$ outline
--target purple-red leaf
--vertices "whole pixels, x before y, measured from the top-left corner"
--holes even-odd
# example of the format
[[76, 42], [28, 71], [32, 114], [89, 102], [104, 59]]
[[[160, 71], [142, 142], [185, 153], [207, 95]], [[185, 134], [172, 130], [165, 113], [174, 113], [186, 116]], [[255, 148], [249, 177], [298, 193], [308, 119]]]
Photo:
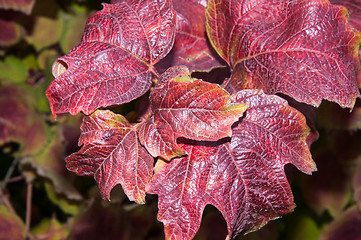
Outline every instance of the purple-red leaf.
[[178, 1], [173, 1], [174, 9], [177, 15], [177, 19], [175, 41], [173, 48], [169, 55], [157, 64], [156, 67], [160, 72], [162, 72], [170, 67], [180, 65], [185, 65], [192, 71], [207, 71], [213, 68], [221, 66], [221, 60], [215, 51], [211, 47], [206, 35], [206, 31], [204, 23], [205, 21], [205, 8], [208, 3], [204, 0], [176, 0]]
[[66, 165], [69, 170], [81, 175], [93, 176], [98, 184], [101, 194], [104, 199], [109, 199], [110, 192], [115, 185], [121, 184], [129, 199], [141, 203], [145, 203], [145, 187], [152, 175], [153, 165], [153, 159], [139, 143], [135, 130], [123, 116], [115, 114], [107, 110], [103, 111], [99, 110], [89, 116], [84, 117], [81, 127], [81, 136], [78, 143], [83, 145], [79, 152], [73, 154], [66, 158]]
[[225, 59], [233, 70], [233, 75], [228, 84], [237, 89], [262, 89], [269, 94], [282, 93], [290, 96], [296, 100], [317, 106], [325, 99], [336, 102], [343, 107], [352, 108], [356, 99], [359, 95], [357, 83], [357, 77], [359, 69], [358, 50], [361, 34], [355, 32], [347, 23], [347, 10], [342, 7], [332, 5], [327, 1], [318, 0], [302, 1], [279, 0], [273, 1], [258, 0], [254, 1], [228, 0], [209, 0], [206, 12], [206, 24], [208, 35], [212, 44], [221, 57]]
[[320, 235], [320, 240], [338, 240], [342, 239], [353, 240], [361, 240], [361, 213], [360, 209], [356, 206], [352, 206], [344, 212], [328, 225]]
[[196, 140], [202, 140], [215, 141], [222, 138], [231, 136], [231, 125], [242, 116], [246, 108], [246, 104], [231, 103], [230, 95], [222, 88], [218, 85], [191, 78], [186, 67], [175, 67], [164, 73], [162, 78], [152, 92], [150, 96], [151, 105], [153, 116], [149, 119], [141, 124], [138, 131], [141, 143], [145, 146], [152, 156], [161, 156], [168, 160], [174, 157], [186, 154], [177, 145], [176, 141], [178, 137], [184, 137]]
[[0, 0], [0, 9], [8, 9], [15, 10], [23, 12], [27, 14], [30, 14], [32, 9], [35, 2], [35, 0]]
[[345, 6], [348, 10], [350, 14], [349, 23], [350, 25], [360, 31], [361, 29], [361, 0], [330, 0], [330, 3], [337, 5], [341, 5]]
[[1, 46], [5, 47], [10, 46], [18, 42], [20, 39], [22, 35], [22, 30], [20, 26], [16, 22], [12, 21], [8, 21], [0, 19], [0, 46]]
[[42, 151], [47, 142], [46, 127], [41, 116], [37, 113], [35, 108], [32, 104], [34, 100], [32, 95], [25, 91], [12, 85], [5, 85], [5, 84], [0, 87], [0, 145], [9, 142], [16, 142], [20, 144], [21, 148], [21, 155], [24, 156], [33, 155]]
[[[326, 209], [331, 216], [337, 216], [342, 212], [349, 202], [350, 195], [351, 193], [350, 172], [346, 164], [341, 162], [337, 155], [328, 149], [323, 152], [320, 152], [316, 154], [313, 151], [313, 159], [317, 162], [318, 170], [313, 176], [309, 176], [302, 178], [301, 187], [304, 200], [318, 215], [322, 215]], [[345, 161], [346, 156], [341, 159]]]
[[158, 219], [164, 223], [166, 239], [192, 239], [199, 227], [204, 207], [208, 204], [212, 204], [220, 210], [226, 220], [228, 228], [228, 239], [233, 239], [238, 234], [255, 230], [271, 220], [291, 211], [294, 207], [293, 196], [284, 171], [284, 165], [291, 162], [300, 170], [308, 174], [315, 170], [315, 165], [311, 157], [306, 140], [309, 131], [302, 114], [287, 105], [286, 101], [276, 96], [268, 96], [260, 92], [252, 90], [243, 90], [233, 97], [234, 102], [246, 102], [248, 107], [245, 117], [233, 128], [232, 138], [231, 142], [220, 141], [216, 142], [205, 142], [185, 140], [178, 146], [189, 154], [185, 157], [177, 158], [168, 163], [161, 160], [157, 163], [154, 176], [147, 186], [147, 193], [159, 194], [159, 208]]
[[84, 34], [80, 44], [66, 55], [58, 59], [53, 66], [53, 74], [56, 78], [48, 88], [47, 94], [54, 117], [59, 113], [69, 112], [73, 115], [81, 111], [88, 115], [98, 108], [128, 102], [144, 94], [149, 88], [151, 84], [151, 73], [155, 71], [153, 65], [165, 56], [171, 49], [174, 41], [175, 17], [170, 0], [150, 1], [127, 0], [116, 4], [104, 4], [104, 8], [90, 17], [86, 25]]

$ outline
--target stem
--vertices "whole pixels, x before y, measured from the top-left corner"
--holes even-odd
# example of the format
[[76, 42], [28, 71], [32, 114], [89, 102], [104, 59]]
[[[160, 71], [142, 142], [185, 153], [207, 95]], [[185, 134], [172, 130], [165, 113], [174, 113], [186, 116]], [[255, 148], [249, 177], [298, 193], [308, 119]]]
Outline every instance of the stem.
[[8, 199], [8, 198], [4, 193], [2, 188], [0, 188], [0, 194], [1, 200], [10, 212], [16, 215], [16, 213], [12, 205]]
[[13, 183], [19, 181], [24, 180], [25, 177], [23, 175], [19, 175], [19, 176], [14, 177], [7, 180], [6, 184]]
[[33, 184], [31, 181], [27, 186], [27, 191], [26, 208], [26, 217], [25, 222], [26, 232], [29, 233], [31, 220], [31, 212], [32, 198], [32, 194]]
[[1, 185], [1, 189], [5, 189], [8, 181], [10, 178], [15, 169], [16, 166], [20, 160], [19, 156], [18, 158], [17, 156], [12, 163], [9, 168]]

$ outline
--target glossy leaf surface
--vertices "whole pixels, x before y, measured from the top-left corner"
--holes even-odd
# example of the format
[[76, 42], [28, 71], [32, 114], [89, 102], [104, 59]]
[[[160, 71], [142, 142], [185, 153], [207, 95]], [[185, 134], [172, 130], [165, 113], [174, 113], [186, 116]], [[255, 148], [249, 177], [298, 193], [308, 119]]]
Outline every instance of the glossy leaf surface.
[[356, 99], [359, 95], [357, 83], [357, 75], [359, 70], [358, 47], [360, 40], [360, 33], [356, 33], [347, 23], [347, 12], [345, 8], [332, 5], [326, 1], [317, 0], [307, 1], [294, 1], [286, 0], [269, 1], [209, 0], [206, 14], [206, 23], [208, 35], [213, 45], [222, 58], [226, 60], [233, 70], [232, 78], [228, 83], [229, 87], [239, 89], [263, 89], [267, 94], [283, 93], [298, 101], [317, 106], [325, 99], [335, 102], [344, 107], [352, 108]]
[[152, 66], [167, 54], [172, 47], [174, 39], [175, 15], [169, 0], [153, 1], [136, 1], [131, 0], [113, 4], [104, 4], [104, 8], [90, 17], [86, 25], [84, 34], [80, 44], [66, 55], [58, 59], [53, 66], [53, 74], [56, 78], [48, 88], [47, 93], [54, 117], [59, 113], [69, 112], [74, 115], [81, 111], [89, 115], [98, 108], [128, 102], [144, 94], [149, 88], [151, 84], [151, 72], [155, 71]]
[[109, 199], [110, 192], [115, 185], [121, 184], [129, 199], [140, 203], [144, 203], [145, 193], [145, 186], [152, 175], [153, 163], [153, 159], [139, 143], [135, 130], [123, 116], [115, 114], [107, 110], [99, 110], [89, 116], [84, 117], [81, 127], [82, 132], [79, 141], [79, 145], [83, 145], [79, 151], [66, 158], [66, 165], [68, 169], [75, 172], [79, 175], [93, 176], [98, 184], [101, 194], [104, 199]]
[[230, 95], [222, 88], [218, 85], [205, 82], [201, 80], [191, 78], [187, 69], [180, 67], [175, 67], [164, 73], [162, 78], [152, 92], [150, 96], [151, 106], [153, 114], [151, 118], [141, 124], [139, 131], [140, 141], [154, 157], [159, 156], [168, 159], [185, 154], [177, 145], [176, 141], [178, 137], [184, 137], [196, 140], [203, 140], [214, 141], [222, 138], [231, 136], [231, 125], [242, 116], [246, 108], [246, 104], [230, 103]]
[[176, 13], [177, 17], [175, 40], [173, 48], [169, 55], [157, 64], [156, 67], [161, 72], [163, 72], [170, 67], [180, 65], [186, 66], [192, 71], [207, 71], [222, 65], [222, 61], [211, 46], [207, 38], [204, 22], [205, 22], [205, 8], [207, 5], [207, 1], [203, 0], [176, 0], [178, 1], [173, 1], [174, 9]]
[[311, 158], [306, 141], [308, 130], [303, 116], [296, 110], [288, 106], [284, 100], [274, 96], [268, 96], [260, 92], [251, 90], [244, 90], [232, 99], [236, 102], [246, 102], [248, 106], [245, 117], [233, 129], [231, 141], [205, 142], [184, 140], [179, 146], [189, 154], [185, 157], [175, 158], [169, 163], [159, 160], [155, 168], [155, 175], [147, 187], [147, 192], [159, 195], [159, 208], [158, 219], [165, 224], [166, 239], [192, 239], [199, 227], [204, 207], [208, 204], [212, 204], [220, 210], [226, 220], [228, 228], [228, 239], [233, 239], [239, 233], [245, 233], [256, 229], [262, 226], [270, 220], [289, 212], [294, 208], [292, 193], [283, 168], [285, 164], [292, 163], [300, 170], [308, 174], [315, 170], [315, 165]]

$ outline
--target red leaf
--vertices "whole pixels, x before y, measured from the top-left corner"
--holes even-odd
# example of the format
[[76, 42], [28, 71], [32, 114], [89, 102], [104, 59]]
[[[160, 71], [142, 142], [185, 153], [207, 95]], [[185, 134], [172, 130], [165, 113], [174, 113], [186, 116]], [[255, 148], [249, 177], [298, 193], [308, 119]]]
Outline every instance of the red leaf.
[[348, 10], [350, 14], [349, 24], [353, 27], [360, 31], [361, 29], [361, 0], [330, 0], [330, 3], [337, 5], [341, 5], [345, 6]]
[[145, 203], [145, 186], [151, 177], [153, 168], [153, 159], [141, 145], [139, 144], [135, 130], [124, 117], [113, 113], [107, 110], [104, 111], [98, 110], [91, 115], [84, 117], [81, 127], [82, 134], [79, 140], [79, 144], [84, 144], [80, 151], [71, 155], [66, 158], [66, 165], [69, 170], [75, 172], [79, 175], [93, 176], [97, 182], [100, 189], [101, 194], [104, 199], [109, 198], [111, 189], [117, 184], [121, 184], [129, 199], [141, 203]]
[[89, 114], [98, 108], [128, 102], [144, 94], [149, 88], [151, 84], [151, 72], [154, 72], [153, 65], [166, 55], [172, 47], [174, 39], [175, 15], [169, 0], [151, 1], [142, 0], [142, 1], [129, 0], [114, 4], [104, 4], [104, 9], [96, 13], [88, 20], [83, 37], [80, 44], [66, 55], [58, 59], [53, 66], [53, 74], [56, 78], [48, 88], [47, 93], [54, 117], [59, 113], [69, 112], [74, 115], [83, 110], [84, 114]]
[[308, 174], [316, 169], [306, 143], [308, 131], [303, 115], [287, 105], [286, 101], [276, 96], [268, 96], [254, 90], [244, 90], [232, 99], [237, 102], [247, 102], [248, 108], [245, 116], [233, 130], [231, 142], [199, 142], [186, 140], [178, 146], [189, 154], [185, 157], [175, 158], [169, 163], [159, 160], [155, 169], [155, 174], [147, 186], [146, 192], [159, 195], [159, 208], [158, 219], [164, 223], [166, 239], [192, 239], [199, 227], [204, 207], [208, 204], [212, 204], [221, 211], [228, 225], [228, 239], [233, 239], [239, 233], [245, 233], [257, 229], [272, 219], [289, 212], [294, 208], [293, 196], [284, 171], [284, 165], [291, 162], [300, 170]]
[[177, 19], [175, 41], [173, 48], [169, 55], [157, 64], [156, 67], [160, 72], [163, 72], [170, 67], [180, 65], [185, 65], [192, 71], [208, 71], [216, 67], [222, 66], [222, 61], [212, 47], [211, 47], [206, 35], [206, 31], [204, 23], [205, 21], [205, 8], [208, 3], [204, 0], [176, 0], [178, 1], [173, 1], [174, 9], [177, 15]]
[[325, 99], [336, 102], [342, 106], [352, 108], [356, 99], [359, 95], [357, 84], [357, 76], [359, 68], [358, 50], [361, 34], [355, 32], [347, 23], [347, 12], [345, 8], [334, 6], [326, 1], [313, 0], [305, 1], [290, 1], [280, 0], [269, 2], [259, 0], [255, 1], [225, 0], [218, 1], [210, 0], [206, 12], [206, 27], [212, 44], [220, 55], [229, 63], [233, 70], [233, 74], [229, 84], [237, 89], [263, 89], [267, 94], [283, 93], [290, 96], [296, 100], [317, 106]]
[[19, 11], [23, 12], [27, 14], [30, 14], [32, 9], [35, 2], [35, 0], [0, 0], [0, 9], [10, 9]]
[[162, 78], [151, 94], [150, 98], [153, 115], [151, 118], [141, 124], [139, 128], [139, 137], [141, 142], [153, 156], [161, 156], [168, 160], [174, 157], [183, 155], [186, 153], [178, 147], [176, 141], [177, 137], [184, 137], [196, 140], [205, 140], [214, 141], [222, 138], [231, 136], [231, 125], [241, 117], [246, 108], [244, 104], [230, 103], [230, 95], [222, 88], [218, 85], [206, 82], [196, 79], [191, 79], [188, 70], [185, 68], [175, 67], [164, 73]]
[[2, 20], [0, 18], [0, 46], [6, 46], [4, 47], [10, 46], [18, 42], [22, 36], [22, 30], [20, 26], [16, 23], [12, 21], [8, 21]]

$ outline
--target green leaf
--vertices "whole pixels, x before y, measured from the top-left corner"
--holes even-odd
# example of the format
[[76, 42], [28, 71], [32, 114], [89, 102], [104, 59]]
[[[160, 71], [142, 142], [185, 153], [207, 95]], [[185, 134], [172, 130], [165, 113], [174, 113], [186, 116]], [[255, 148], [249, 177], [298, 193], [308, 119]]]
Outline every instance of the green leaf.
[[8, 56], [4, 59], [5, 60], [0, 62], [0, 81], [4, 81], [16, 83], [22, 83], [26, 80], [27, 76], [27, 67], [24, 62], [20, 59], [13, 56]]
[[50, 218], [52, 219], [45, 218], [35, 227], [32, 230], [32, 234], [37, 236], [42, 235], [47, 235], [46, 240], [61, 240], [66, 239], [69, 234], [69, 230], [66, 228], [64, 228], [64, 224], [60, 222], [54, 217]]
[[73, 5], [70, 12], [61, 12], [60, 17], [63, 21], [63, 31], [61, 35], [60, 41], [60, 45], [63, 52], [68, 52], [80, 42], [85, 26], [87, 20], [90, 15], [89, 11], [85, 7], [77, 5]]
[[[35, 16], [33, 25], [32, 30], [26, 37], [27, 42], [33, 45], [37, 51], [42, 49], [58, 42], [60, 38], [62, 32], [63, 26], [62, 16], [55, 1], [51, 1], [51, 3], [43, 4], [44, 5], [37, 4], [38, 8], [34, 8], [34, 16]], [[50, 4], [52, 9], [46, 9]], [[53, 16], [50, 14], [54, 14]]]

